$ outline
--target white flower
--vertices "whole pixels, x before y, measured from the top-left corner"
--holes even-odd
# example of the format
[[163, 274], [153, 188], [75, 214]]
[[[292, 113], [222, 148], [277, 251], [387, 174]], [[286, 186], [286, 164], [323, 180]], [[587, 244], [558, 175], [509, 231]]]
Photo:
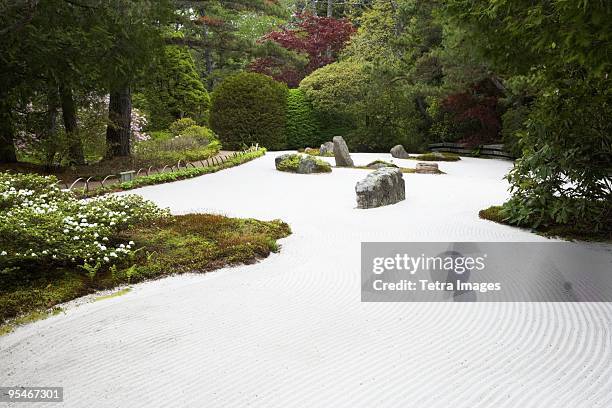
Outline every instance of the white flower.
[[7, 252], [6, 251], [2, 251], [0, 254], [0, 256], [6, 256], [7, 254]]
[[109, 262], [111, 260], [109, 258], [105, 256], [104, 258], [103, 258], [105, 262]]

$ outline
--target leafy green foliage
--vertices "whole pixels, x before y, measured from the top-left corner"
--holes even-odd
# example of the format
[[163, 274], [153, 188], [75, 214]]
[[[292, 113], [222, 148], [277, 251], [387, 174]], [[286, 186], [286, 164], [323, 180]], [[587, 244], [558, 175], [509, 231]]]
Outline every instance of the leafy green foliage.
[[[154, 139], [138, 143], [135, 148], [134, 157], [136, 161], [140, 165], [158, 166], [159, 167], [166, 165], [176, 165], [180, 159], [183, 163], [207, 159], [219, 153], [221, 145], [219, 141], [213, 138], [209, 139], [203, 138], [199, 135], [195, 136], [183, 135], [167, 139]], [[206, 129], [198, 126], [193, 128]]]
[[213, 92], [210, 120], [211, 126], [225, 147], [231, 149], [237, 149], [257, 143], [269, 149], [281, 149], [285, 146], [284, 137], [285, 125], [286, 121], [287, 95], [288, 91], [285, 85], [275, 81], [271, 78], [264, 75], [253, 73], [243, 73], [226, 78]]
[[150, 119], [149, 126], [153, 129], [164, 129], [177, 119], [188, 117], [200, 124], [206, 123], [210, 99], [205, 87], [200, 78], [190, 51], [186, 47], [176, 46], [166, 46], [163, 54], [157, 63], [152, 66], [144, 84], [145, 109]]
[[196, 126], [197, 125], [196, 121], [190, 118], [182, 118], [175, 121], [170, 125], [168, 129], [172, 135], [177, 136], [181, 135], [184, 130], [192, 126]]
[[516, 158], [522, 157], [522, 151], [520, 137], [520, 132], [525, 131], [525, 123], [530, 109], [526, 106], [521, 105], [516, 107], [513, 107], [507, 110], [502, 117], [502, 138], [505, 150], [511, 154]]
[[299, 89], [290, 89], [287, 98], [287, 117], [285, 134], [286, 138], [286, 147], [290, 149], [295, 149], [307, 146], [315, 146], [321, 143], [318, 133], [318, 124], [311, 104], [307, 101], [303, 92]]
[[511, 184], [512, 198], [504, 207], [511, 223], [533, 227], [569, 224], [592, 230], [612, 229], [612, 185], [610, 179], [612, 172], [612, 125], [609, 120], [612, 115], [612, 94], [609, 80], [569, 82], [564, 88], [559, 85], [539, 97], [526, 121], [526, 128], [520, 135], [523, 148], [523, 157], [516, 161], [515, 166], [507, 177]]
[[608, 73], [612, 67], [609, 56], [612, 52], [612, 6], [609, 2], [552, 0], [547, 2], [531, 2], [527, 0], [503, 0], [492, 3], [485, 0], [453, 0], [445, 3], [445, 11], [454, 23], [465, 27], [467, 39], [478, 46], [482, 54], [492, 61], [495, 69], [507, 75], [527, 78], [526, 82], [532, 85], [532, 102], [525, 120], [517, 131], [507, 130], [520, 137], [523, 155], [508, 176], [511, 185], [512, 197], [503, 207], [508, 223], [538, 228], [567, 225], [594, 231], [609, 230], [612, 196], [610, 177], [612, 170], [612, 131], [609, 119], [612, 114], [612, 95]]
[[328, 141], [333, 136], [340, 135], [345, 136], [356, 128], [356, 123], [364, 119], [364, 110], [365, 86], [369, 79], [365, 65], [353, 60], [348, 60], [330, 64], [313, 72], [300, 83], [300, 89], [314, 108], [318, 122], [320, 123], [322, 136]]

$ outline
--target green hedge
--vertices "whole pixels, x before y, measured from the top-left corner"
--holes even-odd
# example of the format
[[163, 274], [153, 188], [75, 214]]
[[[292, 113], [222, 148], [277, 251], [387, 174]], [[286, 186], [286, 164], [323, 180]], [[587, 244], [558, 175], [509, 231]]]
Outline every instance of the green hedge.
[[219, 137], [224, 147], [230, 149], [239, 149], [257, 143], [269, 149], [277, 150], [285, 147], [284, 137], [286, 118], [287, 95], [288, 91], [286, 85], [275, 81], [270, 77], [255, 73], [241, 73], [225, 79], [215, 90], [212, 97], [212, 103], [210, 117], [210, 124], [213, 130]]
[[287, 118], [285, 134], [286, 138], [286, 147], [290, 149], [296, 149], [306, 147], [315, 147], [322, 143], [319, 137], [318, 124], [311, 104], [307, 101], [304, 93], [299, 89], [290, 89], [287, 98]]

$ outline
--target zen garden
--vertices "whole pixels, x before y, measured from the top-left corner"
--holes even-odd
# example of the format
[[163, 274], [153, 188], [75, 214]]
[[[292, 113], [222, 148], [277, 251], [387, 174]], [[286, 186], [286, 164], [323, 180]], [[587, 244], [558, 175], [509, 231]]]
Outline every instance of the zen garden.
[[588, 259], [604, 259], [612, 269], [612, 2], [600, 0], [0, 0], [0, 387], [62, 387], [63, 407], [239, 406], [592, 407], [612, 405], [612, 303], [488, 303], [364, 302], [359, 291], [364, 242], [491, 242], [572, 245]]

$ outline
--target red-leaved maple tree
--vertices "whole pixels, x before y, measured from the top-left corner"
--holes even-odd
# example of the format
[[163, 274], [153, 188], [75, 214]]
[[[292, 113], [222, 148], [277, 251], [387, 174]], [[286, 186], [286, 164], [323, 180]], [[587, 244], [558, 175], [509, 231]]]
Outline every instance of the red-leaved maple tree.
[[303, 68], [296, 68], [277, 58], [269, 57], [258, 58], [250, 64], [249, 70], [265, 74], [292, 87], [297, 86], [302, 79], [315, 70], [335, 61], [355, 30], [352, 24], [348, 20], [316, 16], [309, 13], [296, 15], [297, 23], [284, 27], [280, 30], [272, 32], [263, 37], [259, 42], [272, 41], [289, 50], [308, 56], [308, 64]]
[[455, 131], [460, 135], [459, 142], [464, 143], [469, 146], [475, 146], [486, 143], [490, 143], [499, 140], [501, 128], [501, 118], [500, 109], [498, 101], [500, 94], [498, 90], [491, 86], [486, 86], [491, 82], [487, 79], [473, 85], [467, 90], [463, 92], [452, 94], [443, 99], [441, 105], [442, 112], [448, 114], [456, 127]]

